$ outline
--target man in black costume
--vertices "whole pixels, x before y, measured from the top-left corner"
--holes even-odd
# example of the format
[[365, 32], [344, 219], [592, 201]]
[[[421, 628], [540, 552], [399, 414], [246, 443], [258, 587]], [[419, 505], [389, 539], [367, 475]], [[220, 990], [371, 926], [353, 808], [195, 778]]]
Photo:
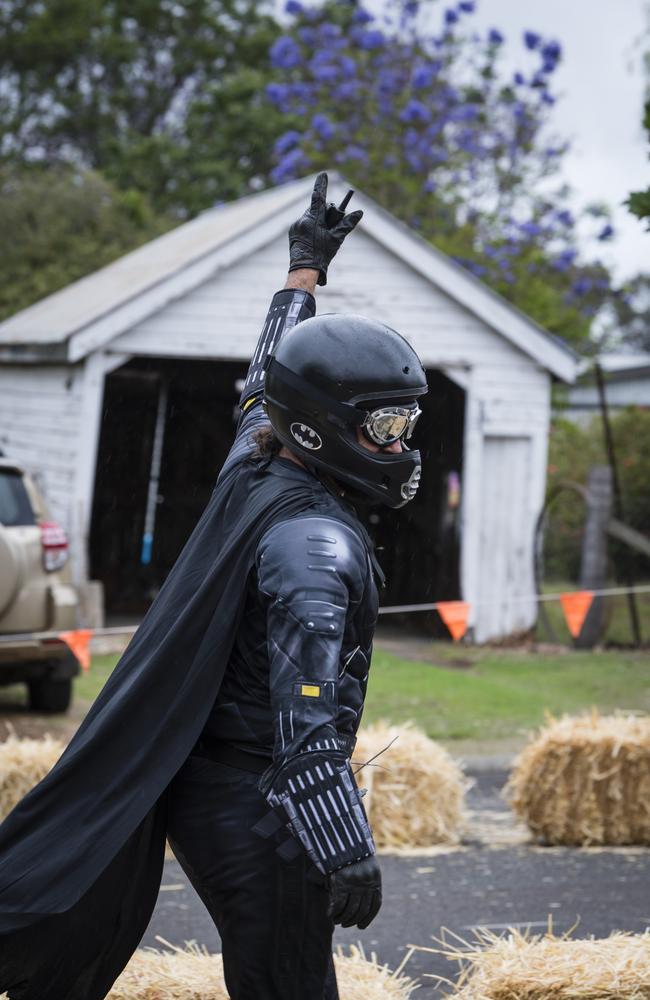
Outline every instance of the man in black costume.
[[400, 507], [415, 495], [420, 474], [420, 454], [405, 447], [419, 413], [417, 400], [427, 389], [425, 374], [412, 348], [392, 329], [355, 315], [315, 315], [314, 287], [325, 284], [329, 262], [362, 216], [326, 207], [327, 176], [317, 177], [310, 207], [290, 229], [290, 272], [285, 289], [275, 295], [243, 389], [238, 434], [204, 514], [137, 633], [60, 762], [0, 826], [0, 987], [13, 1000], [101, 1000], [137, 946], [156, 902], [167, 832], [177, 857], [217, 925], [222, 941], [226, 983], [232, 1000], [335, 1000], [338, 996], [331, 954], [333, 925], [368, 927], [381, 905], [381, 881], [372, 836], [349, 762], [364, 702], [377, 608], [375, 577], [382, 574], [353, 504], [363, 499]]

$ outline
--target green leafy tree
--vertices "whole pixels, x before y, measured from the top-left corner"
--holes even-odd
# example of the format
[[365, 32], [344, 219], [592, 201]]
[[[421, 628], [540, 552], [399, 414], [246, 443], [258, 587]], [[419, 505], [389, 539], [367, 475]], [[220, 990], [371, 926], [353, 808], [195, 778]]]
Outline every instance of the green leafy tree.
[[185, 217], [217, 202], [241, 196], [264, 182], [271, 167], [271, 149], [279, 130], [278, 117], [262, 98], [268, 74], [268, 49], [279, 30], [266, 3], [252, 0], [74, 0], [3, 0], [0, 10], [0, 159], [17, 161], [66, 162], [100, 171], [120, 188], [145, 191], [155, 208]]
[[638, 274], [626, 282], [624, 287], [612, 299], [608, 309], [608, 322], [605, 332], [604, 348], [619, 349], [623, 345], [637, 350], [650, 352], [650, 274], [646, 272]]
[[0, 233], [10, 234], [11, 252], [3, 251], [0, 273], [0, 320], [109, 262], [170, 227], [170, 221], [156, 217], [143, 194], [135, 191], [121, 192], [96, 173], [79, 171], [66, 167], [49, 167], [18, 168], [6, 165], [0, 169]]

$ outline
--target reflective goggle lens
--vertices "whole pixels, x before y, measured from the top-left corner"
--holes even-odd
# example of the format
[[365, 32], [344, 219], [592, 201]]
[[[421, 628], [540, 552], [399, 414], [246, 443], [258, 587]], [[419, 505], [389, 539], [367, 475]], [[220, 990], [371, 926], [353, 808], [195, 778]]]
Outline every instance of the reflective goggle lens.
[[368, 413], [362, 425], [368, 437], [375, 443], [381, 446], [387, 446], [398, 440], [410, 438], [416, 423], [421, 413], [419, 408], [416, 404], [413, 408], [397, 407], [386, 407]]

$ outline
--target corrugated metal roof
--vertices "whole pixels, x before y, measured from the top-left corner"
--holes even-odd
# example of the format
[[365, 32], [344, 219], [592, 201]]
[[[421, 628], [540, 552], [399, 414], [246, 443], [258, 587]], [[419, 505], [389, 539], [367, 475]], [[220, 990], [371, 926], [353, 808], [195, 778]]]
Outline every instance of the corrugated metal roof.
[[637, 371], [642, 372], [650, 368], [650, 352], [612, 352], [601, 355], [597, 358], [584, 359], [579, 366], [580, 376], [589, 377], [593, 374], [593, 366], [597, 359], [603, 372], [613, 377], [619, 376], [623, 377], [631, 375]]
[[312, 177], [261, 192], [209, 210], [85, 277], [68, 285], [0, 323], [0, 344], [40, 344], [61, 342], [103, 316], [213, 251], [233, 237], [258, 224], [261, 218], [272, 215], [312, 188]]
[[[314, 174], [296, 181], [254, 194], [210, 210], [14, 315], [0, 324], [0, 358], [27, 363], [42, 360], [77, 360], [123, 331], [114, 320], [119, 313], [122, 325], [159, 309], [173, 283], [185, 291], [216, 258], [243, 256], [247, 236], [272, 229], [274, 217], [283, 228], [292, 205], [307, 202], [314, 180]], [[578, 359], [569, 346], [537, 325], [534, 321], [359, 191], [355, 204], [365, 209], [364, 229], [421, 274], [558, 377], [573, 382]], [[347, 183], [335, 172], [330, 172], [330, 191], [340, 193]]]
[[599, 361], [603, 371], [614, 374], [615, 373], [630, 372], [636, 369], [645, 369], [650, 367], [650, 353], [638, 352], [633, 353], [616, 353], [601, 355]]

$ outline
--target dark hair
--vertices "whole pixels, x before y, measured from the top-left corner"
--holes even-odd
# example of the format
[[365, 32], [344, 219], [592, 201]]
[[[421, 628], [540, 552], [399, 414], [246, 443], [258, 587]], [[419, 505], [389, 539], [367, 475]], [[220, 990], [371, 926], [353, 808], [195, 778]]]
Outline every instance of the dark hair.
[[[271, 426], [267, 425], [251, 434], [256, 446], [252, 455], [253, 459], [261, 459], [270, 462], [282, 449], [283, 445]], [[334, 478], [321, 472], [318, 477], [330, 492], [339, 497], [346, 496], [346, 488]]]
[[256, 446], [253, 457], [270, 459], [276, 456], [280, 451], [282, 447], [282, 443], [276, 435], [272, 427], [268, 425], [254, 432], [252, 438]]

